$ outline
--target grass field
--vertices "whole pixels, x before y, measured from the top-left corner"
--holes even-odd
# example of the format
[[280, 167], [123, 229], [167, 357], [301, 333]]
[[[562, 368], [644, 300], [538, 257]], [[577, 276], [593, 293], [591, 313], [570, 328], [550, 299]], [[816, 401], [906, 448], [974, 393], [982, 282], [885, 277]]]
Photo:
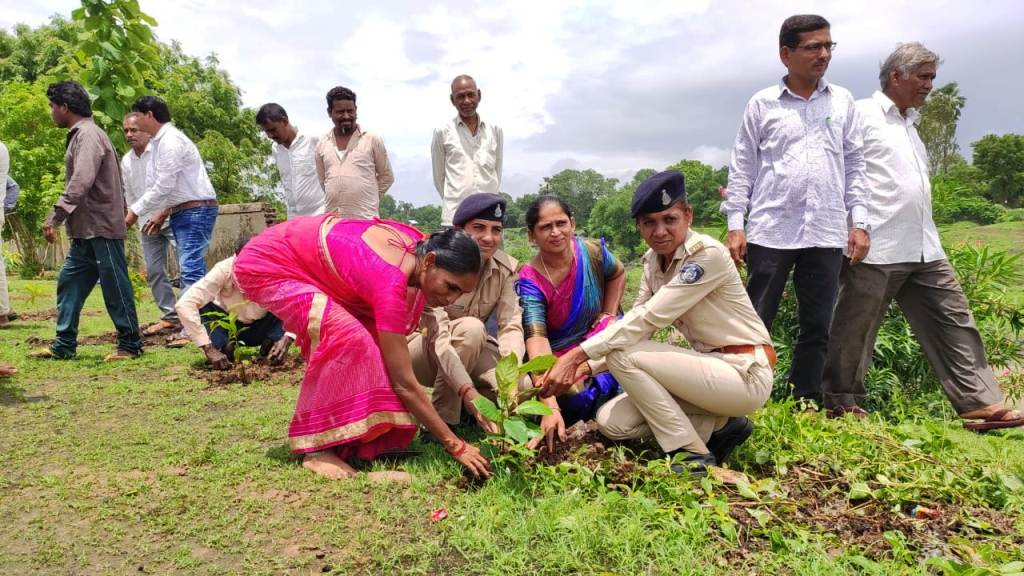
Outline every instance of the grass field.
[[[247, 385], [211, 385], [199, 376], [201, 355], [196, 349], [150, 348], [141, 359], [114, 365], [101, 362], [111, 345], [83, 345], [73, 361], [28, 360], [29, 340], [53, 338], [53, 319], [29, 319], [0, 330], [0, 361], [16, 364], [21, 372], [0, 386], [0, 574], [769, 574], [1009, 574], [1024, 571], [1024, 431], [978, 435], [962, 430], [958, 421], [934, 416], [948, 411], [898, 406], [863, 423], [798, 413], [786, 404], [771, 404], [756, 414], [756, 434], [737, 454], [733, 467], [747, 474], [748, 482], [695, 481], [667, 474], [664, 459], [638, 460], [619, 448], [599, 462], [579, 453], [560, 465], [523, 469], [510, 462], [500, 463], [497, 476], [481, 488], [464, 489], [459, 468], [435, 445], [413, 442], [420, 455], [391, 465], [412, 473], [412, 484], [375, 484], [364, 478], [331, 482], [308, 474], [288, 452], [285, 436], [297, 392], [298, 371]], [[54, 282], [14, 280], [11, 287], [14, 307], [22, 314], [44, 312], [53, 306]], [[91, 297], [82, 324], [83, 337], [111, 331], [98, 292]], [[938, 511], [936, 519], [914, 519], [908, 514], [918, 505]], [[148, 294], [140, 309], [144, 321], [156, 319]], [[447, 519], [431, 521], [433, 511], [445, 509]]]

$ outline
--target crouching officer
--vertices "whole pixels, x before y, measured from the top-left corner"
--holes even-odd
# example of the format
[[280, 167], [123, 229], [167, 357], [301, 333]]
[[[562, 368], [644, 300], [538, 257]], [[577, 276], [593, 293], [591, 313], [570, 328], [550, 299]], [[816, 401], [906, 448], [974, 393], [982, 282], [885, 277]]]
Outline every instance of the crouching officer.
[[[466, 197], [458, 206], [453, 218], [453, 226], [461, 228], [477, 242], [484, 262], [475, 291], [461, 296], [447, 307], [426, 308], [421, 317], [421, 325], [424, 331], [415, 333], [408, 339], [415, 374], [422, 385], [433, 387], [432, 402], [439, 415], [449, 424], [459, 424], [463, 407], [485, 430], [497, 432], [496, 426], [481, 415], [471, 403], [481, 392], [494, 400], [497, 387], [494, 368], [500, 358], [513, 352], [520, 361], [525, 353], [522, 313], [514, 286], [518, 262], [501, 250], [503, 226], [506, 203], [501, 195], [489, 193], [478, 193]], [[484, 325], [493, 313], [497, 318], [497, 339], [490, 337]]]
[[[673, 471], [702, 475], [708, 466], [724, 463], [729, 454], [752, 433], [753, 425], [744, 417], [764, 405], [771, 393], [775, 355], [768, 332], [752, 306], [728, 250], [719, 241], [690, 229], [694, 212], [687, 199], [683, 174], [669, 170], [648, 178], [636, 189], [630, 211], [649, 249], [644, 256], [644, 271], [636, 304], [624, 317], [558, 360], [542, 384], [541, 396], [558, 393], [590, 371], [586, 360], [605, 357], [608, 369], [626, 392], [599, 409], [596, 418], [601, 433], [614, 440], [633, 439], [653, 435], [663, 451], [674, 457]], [[671, 324], [689, 341], [690, 350], [650, 340], [654, 332]]]

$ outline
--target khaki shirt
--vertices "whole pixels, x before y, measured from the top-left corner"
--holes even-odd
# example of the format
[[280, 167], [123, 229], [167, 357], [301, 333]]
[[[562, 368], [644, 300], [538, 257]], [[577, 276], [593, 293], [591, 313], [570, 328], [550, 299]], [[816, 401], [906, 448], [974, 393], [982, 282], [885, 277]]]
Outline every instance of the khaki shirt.
[[466, 317], [475, 317], [485, 322], [496, 309], [498, 326], [497, 345], [501, 357], [513, 352], [521, 360], [525, 353], [524, 335], [522, 325], [522, 311], [514, 286], [517, 276], [518, 261], [498, 249], [482, 271], [476, 288], [472, 293], [464, 294], [449, 306], [442, 308], [425, 308], [421, 317], [421, 324], [426, 330], [426, 337], [437, 358], [439, 372], [450, 385], [460, 387], [472, 381], [451, 343], [449, 324], [451, 320]]
[[65, 223], [68, 236], [73, 239], [88, 239], [97, 237], [111, 239], [125, 239], [127, 229], [125, 224], [126, 206], [123, 191], [119, 157], [105, 132], [90, 118], [83, 118], [69, 130], [67, 137], [65, 188], [46, 220], [52, 227]]
[[314, 153], [316, 171], [325, 195], [325, 211], [333, 212], [344, 218], [370, 219], [379, 216], [379, 201], [395, 181], [383, 141], [377, 135], [363, 131], [357, 126], [344, 151], [338, 151], [333, 128], [320, 138]]
[[[669, 266], [662, 272], [657, 254], [650, 250], [644, 255], [644, 270], [637, 300], [633, 308], [622, 318], [582, 344], [583, 351], [592, 359], [601, 358], [613, 350], [623, 349], [650, 337], [656, 330], [672, 325], [685, 337], [695, 351], [707, 353], [726, 346], [772, 344], [768, 332], [753, 307], [727, 249], [715, 239], [691, 230], [683, 244], [677, 249]], [[754, 355], [730, 355], [743, 362], [753, 362]]]

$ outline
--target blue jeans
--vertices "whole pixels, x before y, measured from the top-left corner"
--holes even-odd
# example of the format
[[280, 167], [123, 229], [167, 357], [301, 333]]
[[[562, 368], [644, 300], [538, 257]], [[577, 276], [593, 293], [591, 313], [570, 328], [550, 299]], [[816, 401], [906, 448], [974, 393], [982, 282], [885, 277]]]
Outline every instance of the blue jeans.
[[106, 309], [117, 330], [117, 349], [133, 354], [140, 354], [142, 350], [142, 340], [137, 318], [132, 285], [130, 281], [124, 251], [124, 239], [96, 238], [87, 239], [73, 239], [59, 276], [57, 288], [57, 303], [58, 313], [55, 340], [50, 347], [51, 352], [58, 358], [70, 358], [76, 354], [78, 329], [80, 314], [85, 301], [99, 280]]
[[[283, 323], [272, 314], [268, 313], [263, 317], [249, 324], [237, 322], [238, 330], [238, 345], [255, 346], [261, 346], [266, 341], [276, 342], [284, 336]], [[215, 328], [210, 326], [219, 314], [228, 315], [227, 311], [210, 302], [200, 310], [204, 326], [210, 338], [212, 346], [223, 353], [229, 343], [229, 335], [225, 329], [219, 326]]]
[[199, 281], [207, 272], [205, 260], [219, 208], [215, 206], [193, 208], [182, 211], [170, 216], [170, 226], [175, 238], [179, 261], [181, 284], [181, 291], [178, 298], [193, 284]]

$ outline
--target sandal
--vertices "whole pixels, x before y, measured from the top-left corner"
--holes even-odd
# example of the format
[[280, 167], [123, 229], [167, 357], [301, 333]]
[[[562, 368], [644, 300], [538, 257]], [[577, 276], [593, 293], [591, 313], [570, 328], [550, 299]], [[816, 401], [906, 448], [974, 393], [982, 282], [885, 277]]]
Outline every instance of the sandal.
[[136, 359], [142, 354], [134, 354], [130, 352], [123, 350], [118, 349], [114, 352], [105, 356], [104, 358], [104, 362], [108, 362], [115, 361]]
[[995, 429], [1013, 428], [1017, 427], [1024, 426], [1024, 417], [1009, 419], [1004, 419], [1005, 416], [1014, 411], [1006, 408], [1002, 408], [983, 420], [971, 422], [964, 422], [963, 427], [968, 430], [977, 431], [983, 431]]
[[141, 333], [145, 336], [154, 336], [167, 331], [174, 330], [180, 330], [181, 326], [165, 320], [161, 320], [154, 323], [145, 328]]
[[828, 418], [835, 419], [840, 418], [847, 415], [851, 415], [857, 419], [862, 420], [868, 418], [869, 414], [867, 411], [855, 405], [853, 406], [838, 406], [828, 411]]

